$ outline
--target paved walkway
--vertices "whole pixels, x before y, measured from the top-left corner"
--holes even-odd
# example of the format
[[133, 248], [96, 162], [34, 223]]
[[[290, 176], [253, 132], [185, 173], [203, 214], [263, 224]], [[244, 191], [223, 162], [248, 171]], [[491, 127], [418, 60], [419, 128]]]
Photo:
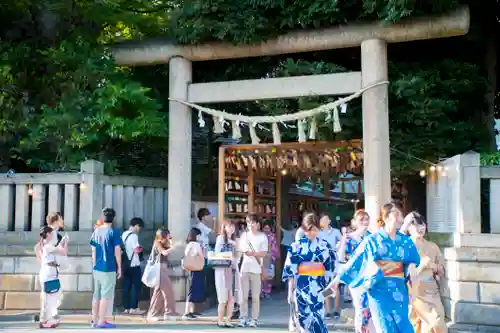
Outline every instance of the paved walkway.
[[[289, 318], [289, 306], [286, 300], [286, 293], [277, 293], [279, 294], [274, 294], [272, 300], [263, 300], [261, 303], [259, 326], [265, 327], [288, 328]], [[327, 319], [327, 326], [331, 329], [338, 329], [349, 330], [353, 329], [352, 308], [349, 306], [343, 309], [341, 318], [339, 320]], [[217, 309], [213, 308], [204, 313], [204, 317], [213, 318], [213, 321], [216, 321], [217, 313]]]
[[[157, 325], [147, 326], [135, 324], [136, 325], [121, 325], [110, 331], [117, 332], [135, 332], [139, 331], [151, 333], [183, 333], [194, 330], [201, 331], [205, 333], [211, 333], [228, 332], [227, 328], [216, 328], [212, 325], [195, 326], [191, 325], [177, 325], [173, 327], [165, 325]], [[44, 329], [43, 332], [55, 332], [65, 331], [73, 333], [102, 332], [109, 332], [109, 329], [94, 329], [75, 324], [68, 324], [56, 329]], [[251, 332], [268, 333], [283, 333], [284, 329], [262, 328], [245, 329], [241, 328], [236, 328], [232, 329], [229, 329], [230, 332], [237, 333], [247, 333]], [[12, 333], [17, 332], [33, 332], [33, 325], [24, 325], [8, 326], [0, 324], [0, 331]], [[330, 330], [329, 333], [341, 333], [346, 332], [339, 330]]]
[[[199, 330], [206, 330], [206, 328], [213, 328], [217, 320], [217, 309], [213, 308], [204, 312], [203, 316], [194, 320], [184, 321], [179, 319], [174, 321], [169, 321], [158, 323], [148, 323], [144, 316], [125, 315], [119, 314], [115, 315], [114, 322], [120, 326], [120, 330], [128, 330], [138, 325], [145, 328], [154, 330], [160, 327], [171, 330], [185, 330], [188, 328]], [[285, 293], [273, 294], [273, 299], [261, 301], [261, 314], [259, 322], [259, 330], [276, 329], [283, 331], [288, 328], [289, 310]], [[33, 328], [36, 324], [32, 322], [33, 313], [17, 313], [5, 312], [0, 312], [0, 330], [10, 329]], [[59, 330], [64, 328], [85, 329], [89, 327], [90, 317], [90, 312], [67, 312], [61, 311], [61, 320], [63, 324]], [[340, 320], [327, 320], [327, 326], [331, 332], [340, 332], [353, 331], [352, 318], [352, 308], [346, 307], [342, 312], [342, 316]], [[178, 303], [178, 313], [183, 313], [183, 303]]]

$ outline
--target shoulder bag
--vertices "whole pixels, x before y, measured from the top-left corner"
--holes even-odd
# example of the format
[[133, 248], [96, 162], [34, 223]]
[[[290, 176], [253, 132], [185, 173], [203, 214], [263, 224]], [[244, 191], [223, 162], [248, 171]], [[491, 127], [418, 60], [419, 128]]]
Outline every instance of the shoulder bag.
[[230, 243], [223, 244], [220, 252], [216, 252], [212, 251], [208, 252], [207, 259], [208, 259], [207, 264], [209, 267], [216, 268], [222, 267], [223, 268], [231, 267], [233, 263], [233, 248]]
[[[160, 259], [161, 255], [154, 245], [150, 255], [150, 256], [146, 264], [143, 275], [141, 280], [147, 287], [154, 288], [160, 285], [160, 273], [161, 272]], [[155, 252], [158, 252], [156, 258], [155, 257]]]
[[59, 278], [59, 271], [56, 263], [55, 265], [56, 273], [56, 279], [51, 280], [44, 282], [43, 287], [44, 294], [45, 293], [50, 294], [54, 294], [60, 291], [61, 287], [60, 281]]
[[184, 257], [182, 261], [182, 266], [184, 270], [191, 271], [202, 271], [204, 267], [205, 263], [205, 258], [198, 253], [194, 254], [196, 255], [189, 254]]

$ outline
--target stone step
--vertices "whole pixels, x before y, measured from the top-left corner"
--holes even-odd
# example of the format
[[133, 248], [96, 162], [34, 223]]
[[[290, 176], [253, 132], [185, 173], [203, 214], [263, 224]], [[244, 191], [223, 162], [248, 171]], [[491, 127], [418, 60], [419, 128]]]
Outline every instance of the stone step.
[[[23, 245], [34, 246], [38, 242], [40, 237], [38, 231], [4, 231], [0, 233], [0, 244], [13, 245]], [[68, 235], [69, 239], [69, 244], [78, 245], [89, 245], [89, 241], [92, 234], [92, 231], [69, 231], [64, 233]], [[150, 247], [154, 240], [155, 234], [155, 230], [143, 230], [139, 235], [140, 243], [147, 247]]]

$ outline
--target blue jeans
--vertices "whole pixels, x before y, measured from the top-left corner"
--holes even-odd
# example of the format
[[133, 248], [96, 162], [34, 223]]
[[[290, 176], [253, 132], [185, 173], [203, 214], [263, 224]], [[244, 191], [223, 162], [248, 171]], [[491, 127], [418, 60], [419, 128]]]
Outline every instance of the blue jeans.
[[128, 268], [124, 274], [124, 294], [123, 301], [125, 310], [134, 309], [138, 308], [139, 299], [142, 283], [142, 272], [140, 266]]

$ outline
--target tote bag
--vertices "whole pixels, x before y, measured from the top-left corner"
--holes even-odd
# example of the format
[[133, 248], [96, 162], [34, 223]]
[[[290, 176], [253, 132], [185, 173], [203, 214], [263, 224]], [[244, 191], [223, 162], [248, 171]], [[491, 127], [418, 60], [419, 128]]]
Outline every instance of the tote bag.
[[158, 252], [155, 259], [155, 252], [157, 252], [156, 248], [153, 249], [147, 262], [144, 271], [142, 278], [142, 281], [147, 287], [154, 288], [160, 285], [160, 273], [161, 269], [160, 262], [160, 255]]
[[194, 255], [189, 254], [184, 257], [182, 261], [182, 266], [184, 270], [191, 271], [201, 271], [204, 269], [205, 263], [205, 258], [198, 253]]

